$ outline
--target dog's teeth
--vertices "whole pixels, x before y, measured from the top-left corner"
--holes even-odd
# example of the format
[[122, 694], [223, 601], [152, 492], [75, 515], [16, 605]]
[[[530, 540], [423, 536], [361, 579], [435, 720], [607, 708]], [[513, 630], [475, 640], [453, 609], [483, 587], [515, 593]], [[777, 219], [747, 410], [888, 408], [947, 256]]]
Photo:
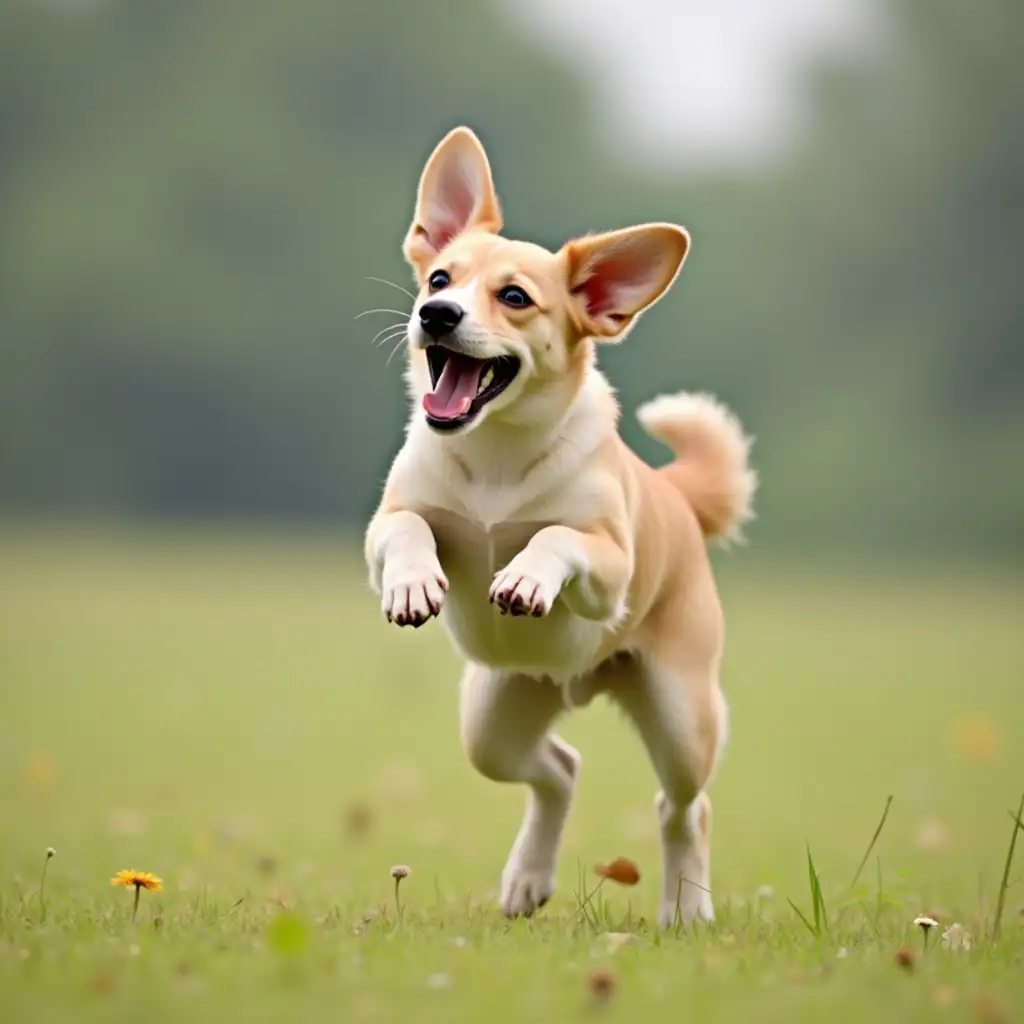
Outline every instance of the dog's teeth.
[[493, 368], [488, 368], [482, 377], [477, 393], [480, 394], [489, 387], [494, 377], [494, 373]]

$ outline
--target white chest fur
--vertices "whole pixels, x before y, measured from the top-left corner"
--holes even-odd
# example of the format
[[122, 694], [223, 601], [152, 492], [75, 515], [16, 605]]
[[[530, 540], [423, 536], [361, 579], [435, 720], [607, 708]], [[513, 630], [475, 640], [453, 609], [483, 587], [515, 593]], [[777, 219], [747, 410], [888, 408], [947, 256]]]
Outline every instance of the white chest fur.
[[511, 561], [547, 522], [510, 521], [487, 529], [460, 517], [434, 509], [424, 514], [437, 540], [439, 558], [451, 584], [440, 618], [461, 655], [479, 664], [551, 678], [559, 682], [588, 668], [603, 635], [603, 625], [574, 616], [563, 603], [557, 601], [544, 618], [504, 615], [489, 601], [488, 592], [494, 575]]
[[399, 481], [403, 505], [426, 520], [437, 542], [438, 555], [450, 585], [440, 617], [459, 652], [478, 664], [564, 680], [588, 669], [605, 633], [604, 625], [575, 616], [558, 600], [544, 618], [504, 616], [488, 597], [492, 580], [545, 526], [582, 524], [593, 511], [603, 480], [587, 467], [590, 455], [615, 427], [606, 414], [610, 389], [596, 370], [569, 417], [554, 433], [531, 438], [527, 431], [513, 431], [504, 443], [472, 435], [464, 439], [439, 437], [415, 418], [392, 473]]

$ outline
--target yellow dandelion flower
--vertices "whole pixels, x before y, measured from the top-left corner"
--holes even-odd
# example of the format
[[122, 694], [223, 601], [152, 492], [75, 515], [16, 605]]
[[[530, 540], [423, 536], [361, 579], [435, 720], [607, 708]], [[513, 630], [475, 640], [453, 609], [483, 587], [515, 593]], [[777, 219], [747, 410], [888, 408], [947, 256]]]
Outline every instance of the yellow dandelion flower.
[[134, 887], [135, 893], [132, 915], [133, 923], [137, 914], [141, 892], [144, 888], [151, 891], [159, 892], [163, 890], [163, 880], [150, 873], [130, 869], [119, 871], [110, 881], [113, 886]]
[[163, 890], [163, 880], [149, 872], [142, 872], [132, 869], [119, 871], [115, 877], [111, 879], [111, 885], [118, 886], [142, 888], [158, 892]]
[[1002, 738], [999, 726], [992, 718], [981, 714], [965, 716], [956, 723], [953, 736], [954, 747], [959, 756], [968, 761], [979, 761], [992, 760], [999, 754]]
[[25, 772], [28, 782], [31, 788], [42, 791], [51, 789], [56, 782], [57, 774], [57, 767], [53, 758], [45, 754], [36, 754], [28, 761]]

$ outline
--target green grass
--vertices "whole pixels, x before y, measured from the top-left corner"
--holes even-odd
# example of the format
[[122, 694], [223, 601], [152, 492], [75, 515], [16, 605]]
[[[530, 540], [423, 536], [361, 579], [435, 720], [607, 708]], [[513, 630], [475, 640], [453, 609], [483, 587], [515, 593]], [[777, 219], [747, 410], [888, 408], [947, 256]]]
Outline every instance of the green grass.
[[[559, 893], [533, 921], [504, 922], [494, 905], [494, 888], [519, 819], [524, 794], [477, 778], [460, 753], [456, 721], [457, 661], [438, 627], [400, 632], [380, 622], [352, 546], [325, 538], [202, 533], [165, 536], [8, 531], [0, 536], [0, 1016], [4, 1021], [109, 1020], [554, 1021], [584, 1019], [595, 1008], [587, 977], [597, 968], [614, 973], [605, 1017], [782, 1021], [1012, 1020], [1024, 1002], [1024, 853], [1007, 875], [1000, 937], [990, 940], [1024, 776], [1024, 588], [1010, 573], [763, 565], [754, 550], [718, 559], [730, 636], [724, 682], [734, 721], [731, 741], [714, 787], [713, 883], [720, 922], [714, 927], [660, 937], [652, 928], [659, 861], [652, 801], [655, 783], [638, 740], [601, 702], [565, 720], [562, 732], [584, 755], [581, 784], [564, 846]], [[911, 920], [923, 908], [964, 925], [975, 940], [970, 952], [950, 952], [934, 936], [926, 955]], [[634, 890], [605, 885], [581, 913], [577, 893], [593, 890], [593, 864], [622, 855], [639, 864], [643, 878]], [[131, 893], [108, 885], [115, 870], [133, 867], [161, 875], [165, 892], [143, 893], [137, 923], [131, 924]], [[398, 920], [389, 868], [410, 864]], [[370, 815], [366, 834], [351, 836], [345, 820], [359, 806]], [[904, 945], [917, 956], [912, 973], [897, 968], [893, 954]], [[39, 878], [48, 845], [56, 848], [40, 906]], [[630, 944], [609, 953], [607, 931], [634, 933]], [[865, 857], [890, 793], [895, 797], [877, 841]]]

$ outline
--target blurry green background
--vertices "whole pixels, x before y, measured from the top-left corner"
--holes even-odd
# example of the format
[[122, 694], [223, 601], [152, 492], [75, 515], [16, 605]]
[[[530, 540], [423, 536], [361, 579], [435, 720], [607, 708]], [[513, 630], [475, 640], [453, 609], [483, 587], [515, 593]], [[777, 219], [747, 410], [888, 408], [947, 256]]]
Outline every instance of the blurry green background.
[[695, 246], [678, 286], [620, 348], [601, 356], [624, 402], [627, 437], [652, 459], [664, 455], [635, 428], [631, 409], [655, 392], [680, 388], [712, 389], [734, 406], [757, 439], [756, 460], [765, 481], [752, 537], [759, 551], [1020, 557], [1024, 510], [1024, 307], [1018, 247], [1024, 228], [1024, 69], [1012, 25], [1018, 0], [783, 0], [771, 5], [603, 0], [446, 0], [442, 3], [239, 0], [13, 0], [0, 6], [0, 509], [15, 515], [345, 523], [361, 529], [402, 432], [401, 361], [370, 341], [396, 314], [352, 319], [367, 307], [409, 308], [403, 294], [366, 277], [411, 283], [399, 253], [423, 160], [452, 125], [470, 123], [490, 150], [510, 232], [557, 246], [571, 234], [649, 219], [677, 220], [692, 229]]
[[[1019, 0], [402, 0], [9, 0], [0, 3], [0, 989], [19, 1020], [81, 1004], [107, 932], [119, 934], [128, 903], [106, 883], [119, 867], [156, 871], [168, 887], [145, 911], [166, 914], [171, 949], [241, 949], [282, 902], [350, 937], [353, 992], [418, 1006], [429, 970], [454, 971], [453, 1000], [475, 982], [433, 939], [488, 913], [524, 795], [476, 776], [457, 744], [457, 659], [437, 626], [406, 632], [385, 625], [366, 583], [357, 542], [403, 433], [402, 354], [372, 344], [376, 331], [401, 322], [409, 298], [371, 276], [411, 285], [399, 252], [424, 159], [454, 124], [471, 124], [489, 149], [510, 233], [557, 247], [570, 235], [648, 220], [676, 220], [691, 229], [694, 245], [680, 282], [623, 344], [600, 353], [623, 402], [625, 436], [652, 460], [667, 457], [635, 427], [632, 408], [662, 390], [710, 389], [734, 407], [752, 434], [762, 483], [750, 547], [716, 559], [730, 632], [723, 679], [734, 728], [716, 784], [713, 882], [722, 918], [765, 883], [776, 887], [772, 914], [799, 929], [783, 897], [806, 904], [806, 845], [812, 844], [831, 901], [850, 879], [889, 793], [896, 802], [877, 851], [897, 933], [914, 908], [939, 909], [983, 933], [1005, 859], [1008, 817], [1024, 786], [1024, 585], [1024, 295], [1020, 275], [1024, 214], [1024, 61], [1020, 60]], [[602, 703], [564, 723], [585, 762], [550, 916], [570, 918], [578, 866], [626, 854], [642, 866], [635, 912], [651, 916], [658, 886], [653, 774], [631, 730]], [[475, 981], [493, 1019], [555, 1019], [550, 999], [571, 997], [567, 947], [540, 966], [531, 931], [496, 940]], [[362, 945], [359, 920], [391, 897], [391, 863], [410, 862], [409, 907], [427, 923], [405, 963]], [[133, 1020], [154, 1015], [175, 977], [169, 952], [164, 987], [124, 980]], [[883, 1019], [867, 985], [850, 976], [848, 997], [821, 994], [853, 1019]], [[38, 862], [51, 843], [52, 929], [34, 931]], [[253, 1020], [266, 993], [239, 967], [234, 983]], [[1021, 940], [1020, 879], [1013, 878], [1006, 928]], [[698, 981], [712, 1008], [735, 989]], [[369, 823], [360, 843], [345, 823], [359, 807]], [[336, 1019], [337, 994], [324, 979], [322, 1007]], [[691, 1000], [693, 975], [668, 973]]]

